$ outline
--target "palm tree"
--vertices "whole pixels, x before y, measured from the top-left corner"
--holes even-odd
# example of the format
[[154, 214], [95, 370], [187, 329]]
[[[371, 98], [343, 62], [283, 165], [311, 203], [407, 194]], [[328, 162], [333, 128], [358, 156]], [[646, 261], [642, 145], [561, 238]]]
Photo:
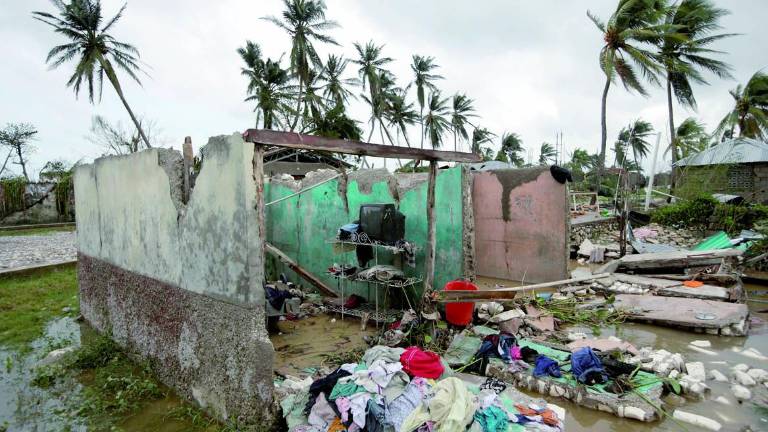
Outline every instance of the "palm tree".
[[433, 149], [437, 149], [441, 147], [443, 136], [446, 130], [450, 127], [450, 123], [446, 117], [449, 113], [448, 98], [441, 98], [441, 92], [436, 90], [430, 93], [427, 105], [428, 110], [424, 120], [425, 131], [428, 136]]
[[454, 141], [454, 150], [458, 152], [457, 140], [457, 136], [459, 136], [464, 140], [468, 140], [469, 136], [465, 126], [469, 123], [469, 117], [476, 117], [475, 110], [473, 106], [473, 100], [464, 94], [460, 94], [456, 93], [452, 99], [451, 127], [453, 131]]
[[601, 49], [599, 57], [600, 66], [606, 77], [602, 98], [601, 113], [601, 145], [599, 157], [597, 184], [600, 184], [605, 161], [607, 137], [606, 109], [608, 92], [611, 84], [618, 77], [627, 91], [635, 91], [644, 96], [648, 95], [638, 75], [638, 69], [643, 77], [653, 84], [659, 84], [658, 74], [663, 70], [656, 60], [656, 55], [641, 44], [659, 44], [663, 37], [670, 34], [668, 25], [658, 23], [666, 11], [666, 0], [619, 0], [615, 11], [605, 23], [588, 11], [587, 15], [601, 32], [605, 43]]
[[415, 110], [412, 103], [408, 103], [406, 98], [408, 85], [405, 89], [396, 89], [387, 95], [388, 102], [383, 113], [384, 118], [386, 119], [390, 127], [394, 127], [397, 133], [398, 143], [400, 134], [404, 137], [408, 148], [410, 144], [407, 132], [407, 127], [414, 124], [420, 119], [419, 115]]
[[736, 89], [729, 91], [735, 102], [734, 108], [722, 119], [715, 132], [716, 136], [727, 132], [731, 137], [735, 137], [735, 129], [737, 125], [740, 137], [763, 139], [768, 138], [768, 75], [759, 70], [750, 79], [745, 86], [738, 85]]
[[320, 73], [320, 79], [325, 83], [322, 88], [324, 97], [333, 101], [335, 105], [343, 105], [347, 103], [350, 97], [355, 98], [354, 94], [346, 87], [355, 87], [360, 85], [360, 81], [356, 78], [342, 78], [349, 61], [341, 56], [329, 55]]
[[385, 71], [384, 66], [393, 60], [388, 57], [382, 57], [383, 45], [378, 46], [372, 41], [368, 41], [364, 47], [359, 43], [353, 43], [357, 51], [359, 58], [351, 61], [361, 67], [358, 70], [362, 85], [364, 91], [367, 85], [369, 92], [368, 98], [364, 96], [364, 100], [370, 105], [372, 114], [371, 119], [371, 128], [368, 140], [369, 142], [376, 127], [376, 121], [380, 120], [384, 100], [381, 89], [382, 86], [389, 86], [389, 82], [393, 80], [390, 73]]
[[434, 57], [413, 55], [412, 60], [411, 69], [414, 73], [414, 83], [416, 87], [417, 98], [420, 108], [419, 112], [421, 127], [421, 148], [423, 148], [424, 138], [425, 134], [424, 129], [424, 124], [423, 111], [425, 104], [425, 89], [432, 91], [437, 90], [432, 81], [444, 78], [440, 75], [434, 74], [430, 72], [440, 67], [434, 61]]
[[237, 51], [246, 66], [241, 69], [241, 74], [248, 78], [247, 97], [244, 101], [255, 101], [256, 127], [261, 123], [266, 130], [275, 127], [284, 128], [283, 124], [279, 115], [290, 115], [293, 111], [290, 105], [295, 93], [295, 87], [290, 84], [291, 78], [288, 70], [282, 68], [280, 64], [282, 60], [274, 61], [268, 58], [266, 62], [261, 58], [261, 51], [258, 44], [246, 40], [246, 47], [240, 47]]
[[285, 8], [282, 14], [282, 20], [273, 16], [261, 17], [273, 23], [288, 33], [292, 40], [292, 48], [290, 54], [290, 70], [298, 77], [299, 86], [296, 107], [296, 116], [289, 130], [294, 130], [302, 113], [302, 99], [305, 94], [304, 88], [309, 81], [312, 65], [322, 68], [322, 62], [312, 43], [316, 41], [338, 45], [335, 39], [321, 32], [338, 27], [337, 22], [330, 20], [326, 20], [325, 15], [326, 6], [323, 0], [283, 0]]
[[524, 149], [522, 145], [522, 140], [518, 134], [505, 132], [502, 136], [501, 141], [500, 152], [505, 155], [508, 162], [514, 166], [521, 167], [525, 162], [520, 153], [524, 152]]
[[710, 137], [706, 131], [705, 125], [697, 121], [694, 117], [689, 117], [678, 126], [675, 132], [675, 145], [670, 144], [664, 152], [675, 151], [679, 154], [673, 156], [673, 160], [678, 160], [702, 151], [709, 147]]
[[557, 152], [552, 144], [546, 142], [542, 142], [540, 149], [540, 153], [538, 163], [541, 165], [546, 165], [553, 160], [557, 156]]
[[486, 143], [490, 143], [492, 141], [492, 137], [497, 136], [486, 128], [478, 126], [474, 128], [472, 136], [471, 151], [472, 153], [484, 155], [486, 152], [483, 150], [488, 148], [481, 147]]
[[45, 12], [32, 12], [34, 18], [53, 27], [55, 32], [63, 35], [71, 42], [56, 46], [49, 51], [45, 62], [53, 69], [75, 58], [77, 62], [74, 72], [67, 82], [67, 87], [72, 87], [77, 97], [81, 86], [86, 83], [90, 102], [94, 104], [94, 80], [97, 80], [99, 99], [101, 99], [103, 80], [105, 75], [114, 88], [147, 147], [151, 147], [139, 121], [128, 104], [117, 76], [115, 66], [120, 69], [136, 82], [141, 84], [137, 74], [142, 68], [138, 65], [140, 54], [134, 46], [117, 40], [108, 32], [122, 16], [127, 6], [125, 4], [115, 16], [103, 24], [101, 5], [99, 0], [73, 0], [69, 3], [59, 0], [51, 1], [58, 11], [58, 16]]
[[646, 139], [654, 134], [653, 126], [649, 122], [639, 119], [628, 126], [622, 129], [618, 136], [616, 145], [627, 151], [631, 149], [634, 158], [635, 166], [640, 167], [640, 161], [647, 155], [651, 144]]
[[[731, 78], [729, 65], [710, 56], [719, 52], [708, 48], [712, 43], [735, 34], [711, 34], [721, 28], [718, 22], [720, 18], [728, 14], [727, 10], [718, 8], [709, 0], [683, 0], [677, 5], [672, 5], [665, 22], [681, 37], [667, 37], [661, 42], [659, 54], [666, 73], [666, 85], [669, 116], [670, 139], [673, 165], [677, 159], [672, 93], [681, 105], [696, 109], [696, 101], [691, 83], [708, 84], [702, 75], [701, 70], [710, 72], [721, 78]], [[673, 169], [671, 183], [673, 189], [675, 182]]]

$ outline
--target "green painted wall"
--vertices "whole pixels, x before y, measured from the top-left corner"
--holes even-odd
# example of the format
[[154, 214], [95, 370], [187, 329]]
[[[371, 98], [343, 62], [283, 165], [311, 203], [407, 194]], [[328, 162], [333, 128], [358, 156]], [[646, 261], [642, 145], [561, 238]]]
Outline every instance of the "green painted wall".
[[[427, 181], [422, 182], [407, 190], [398, 189], [399, 203], [392, 194], [388, 181], [393, 182], [392, 176], [387, 177], [377, 170], [376, 174], [379, 180], [373, 182], [365, 171], [351, 173], [346, 195], [349, 206], [349, 213], [345, 208], [338, 180], [333, 180], [295, 197], [266, 207], [267, 239], [309, 271], [324, 280], [329, 286], [337, 287], [336, 280], [326, 275], [327, 268], [335, 263], [350, 262], [357, 265], [355, 251], [342, 252], [330, 242], [335, 237], [339, 227], [358, 219], [360, 205], [370, 203], [395, 203], [406, 217], [406, 239], [419, 246], [415, 268], [404, 267], [406, 274], [423, 276], [425, 256], [427, 224], [426, 215], [426, 197]], [[463, 271], [461, 168], [457, 167], [439, 171], [436, 186], [436, 257], [435, 288], [442, 288], [446, 282], [462, 277]], [[266, 203], [296, 192], [292, 189], [278, 182], [269, 182], [265, 187]], [[291, 280], [307, 285], [276, 260], [271, 260], [267, 270], [268, 277], [273, 278], [284, 270]], [[368, 289], [365, 284], [357, 283], [344, 290], [345, 297], [351, 292], [368, 298]], [[379, 264], [393, 263], [398, 266], [398, 258], [386, 253], [379, 247]], [[418, 284], [416, 293], [410, 292], [412, 302], [423, 292], [423, 284]], [[405, 177], [411, 174], [397, 174]], [[398, 294], [393, 290], [393, 298]]]

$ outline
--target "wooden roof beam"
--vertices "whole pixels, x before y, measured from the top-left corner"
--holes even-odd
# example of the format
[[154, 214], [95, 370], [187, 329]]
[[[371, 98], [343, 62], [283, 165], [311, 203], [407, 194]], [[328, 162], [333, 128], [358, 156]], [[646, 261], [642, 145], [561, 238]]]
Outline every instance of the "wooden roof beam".
[[244, 141], [265, 145], [301, 149], [325, 151], [376, 157], [412, 159], [432, 161], [479, 162], [483, 160], [479, 155], [472, 153], [423, 149], [367, 143], [358, 141], [327, 138], [290, 132], [255, 129], [250, 129], [243, 133]]

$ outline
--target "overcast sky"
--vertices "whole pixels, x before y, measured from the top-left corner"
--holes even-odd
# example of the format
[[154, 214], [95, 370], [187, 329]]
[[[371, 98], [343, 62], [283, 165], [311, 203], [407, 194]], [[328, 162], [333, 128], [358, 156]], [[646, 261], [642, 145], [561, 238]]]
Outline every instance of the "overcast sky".
[[[403, 86], [413, 79], [409, 66], [412, 54], [434, 55], [445, 79], [437, 83], [446, 95], [464, 91], [474, 99], [479, 116], [475, 121], [500, 135], [504, 130], [518, 133], [534, 159], [542, 141], [554, 142], [556, 132], [562, 131], [567, 153], [578, 147], [597, 153], [600, 141], [600, 97], [605, 79], [596, 61], [603, 38], [585, 15], [587, 9], [604, 18], [611, 14], [617, 0], [520, 0], [494, 1], [400, 0], [378, 1], [327, 0], [327, 16], [342, 25], [329, 33], [343, 46], [317, 46], [323, 57], [330, 52], [354, 57], [353, 42], [373, 40], [385, 46], [385, 54], [395, 59], [390, 68]], [[243, 102], [246, 83], [239, 73], [241, 62], [235, 50], [248, 38], [260, 44], [264, 53], [274, 59], [290, 49], [289, 36], [259, 17], [281, 13], [281, 0], [132, 0], [112, 34], [119, 40], [134, 44], [140, 51], [148, 73], [141, 87], [123, 77], [124, 93], [135, 112], [158, 123], [162, 144], [179, 148], [185, 136], [191, 136], [196, 150], [211, 136], [246, 130], [254, 124], [253, 106]], [[105, 83], [103, 101], [92, 106], [84, 93], [77, 100], [72, 91], [64, 86], [74, 65], [68, 64], [50, 72], [44, 61], [49, 48], [65, 41], [43, 24], [31, 18], [31, 10], [53, 11], [53, 6], [46, 0], [0, 0], [0, 122], [32, 122], [40, 131], [31, 164], [35, 175], [47, 160], [91, 160], [105, 151], [87, 140], [92, 116], [99, 114], [128, 128], [130, 120], [113, 89]], [[716, 3], [733, 13], [722, 20], [725, 31], [743, 33], [716, 46], [729, 54], [721, 57], [733, 66], [735, 82], [710, 77], [711, 85], [695, 87], [699, 108], [697, 114], [676, 106], [677, 123], [693, 114], [713, 128], [733, 104], [727, 91], [768, 65], [768, 49], [765, 25], [768, 20], [768, 0], [721, 0]], [[621, 128], [638, 117], [651, 121], [656, 129], [667, 133], [666, 97], [662, 89], [652, 89], [649, 99], [627, 93], [621, 86], [613, 86], [608, 99], [608, 126], [609, 148]], [[366, 105], [355, 101], [350, 113], [359, 120], [368, 119]], [[123, 2], [103, 0], [106, 15], [118, 11]], [[452, 139], [446, 138], [446, 147], [453, 148]], [[348, 75], [356, 74], [356, 68], [350, 65]], [[419, 140], [416, 128], [411, 140]]]

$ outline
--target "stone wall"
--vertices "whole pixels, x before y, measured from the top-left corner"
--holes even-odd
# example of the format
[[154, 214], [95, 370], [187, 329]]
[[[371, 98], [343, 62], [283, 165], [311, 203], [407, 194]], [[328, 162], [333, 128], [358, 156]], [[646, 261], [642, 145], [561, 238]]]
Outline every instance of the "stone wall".
[[[63, 222], [70, 222], [74, 220], [74, 203], [70, 202], [69, 208], [66, 212], [62, 212], [57, 206], [57, 202], [56, 183], [50, 182], [29, 182], [24, 187], [24, 193], [23, 206], [15, 209], [8, 209], [0, 208], [0, 226], [9, 225], [40, 224]], [[2, 207], [4, 193], [2, 184], [0, 184], [0, 207]]]
[[618, 218], [614, 217], [610, 217], [588, 222], [578, 223], [572, 223], [570, 227], [570, 233], [569, 237], [570, 251], [575, 252], [584, 240], [588, 239], [591, 241], [603, 244], [609, 239], [618, 238], [619, 228]]
[[693, 195], [699, 193], [717, 193], [738, 195], [743, 197], [749, 202], [768, 204], [768, 163], [717, 165], [683, 167], [681, 171], [680, 184], [679, 188], [685, 196]]
[[253, 173], [253, 145], [244, 143], [239, 135], [213, 137], [202, 150], [203, 162], [188, 203], [182, 203], [182, 157], [176, 150], [152, 149], [130, 155], [99, 158], [92, 164], [79, 166], [75, 173], [81, 311], [88, 322], [101, 332], [109, 334], [133, 355], [148, 360], [161, 380], [221, 419], [235, 418], [247, 422], [257, 422], [269, 416], [272, 399], [272, 368], [274, 351], [266, 331], [263, 293], [264, 267], [255, 209], [256, 201]]

